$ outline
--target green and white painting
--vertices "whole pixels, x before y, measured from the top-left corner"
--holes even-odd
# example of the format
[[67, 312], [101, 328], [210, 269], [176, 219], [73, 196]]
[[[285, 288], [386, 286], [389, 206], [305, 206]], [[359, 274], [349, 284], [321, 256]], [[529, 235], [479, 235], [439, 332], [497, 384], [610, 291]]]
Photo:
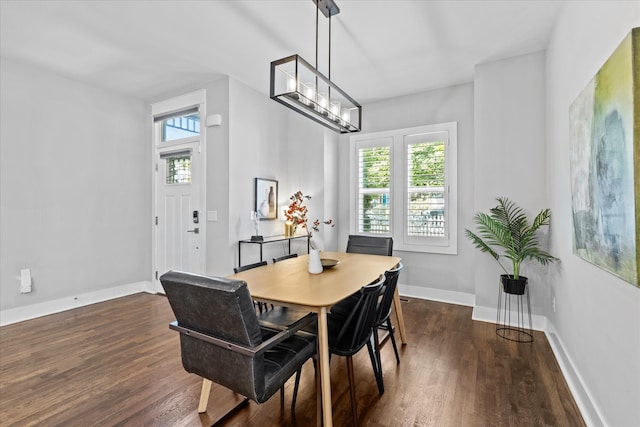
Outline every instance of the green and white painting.
[[639, 286], [640, 207], [640, 99], [640, 28], [634, 28], [618, 47], [573, 103], [570, 108], [571, 180], [572, 187], [573, 243], [574, 253], [586, 260], [634, 285]]

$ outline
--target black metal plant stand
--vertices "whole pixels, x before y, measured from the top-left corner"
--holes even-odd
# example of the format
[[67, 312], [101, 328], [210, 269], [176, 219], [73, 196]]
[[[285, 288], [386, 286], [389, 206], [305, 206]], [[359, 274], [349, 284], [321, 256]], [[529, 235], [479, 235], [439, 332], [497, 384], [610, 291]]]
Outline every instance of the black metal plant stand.
[[[521, 343], [529, 343], [533, 341], [533, 337], [530, 300], [529, 295], [528, 286], [524, 286], [524, 292], [520, 294], [505, 292], [502, 281], [500, 281], [499, 286], [498, 306], [497, 311], [496, 334], [505, 339]], [[525, 295], [528, 315], [528, 329], [525, 328], [524, 309], [525, 301], [524, 299]], [[512, 311], [512, 304], [514, 305], [515, 311]]]

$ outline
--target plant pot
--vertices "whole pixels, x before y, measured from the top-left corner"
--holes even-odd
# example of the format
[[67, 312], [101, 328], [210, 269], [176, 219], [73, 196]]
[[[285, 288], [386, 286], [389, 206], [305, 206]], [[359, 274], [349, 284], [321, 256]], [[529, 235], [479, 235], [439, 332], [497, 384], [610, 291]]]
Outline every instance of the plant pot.
[[504, 292], [510, 294], [519, 295], [523, 295], [525, 291], [526, 286], [528, 282], [528, 278], [520, 275], [518, 279], [514, 279], [512, 275], [501, 275], [501, 280], [503, 287]]

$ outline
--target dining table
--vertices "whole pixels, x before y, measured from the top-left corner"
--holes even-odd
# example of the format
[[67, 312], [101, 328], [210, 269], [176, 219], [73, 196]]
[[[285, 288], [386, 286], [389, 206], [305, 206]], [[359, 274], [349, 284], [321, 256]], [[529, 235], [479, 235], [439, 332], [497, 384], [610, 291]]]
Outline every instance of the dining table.
[[[322, 413], [322, 425], [333, 426], [331, 398], [331, 381], [330, 377], [327, 315], [331, 307], [343, 299], [359, 291], [361, 287], [370, 284], [401, 261], [400, 257], [352, 253], [322, 251], [320, 259], [331, 260], [325, 264], [336, 264], [318, 274], [311, 274], [308, 270], [309, 254], [237, 273], [227, 277], [246, 282], [253, 299], [276, 305], [293, 307], [317, 313], [317, 335], [319, 372]], [[397, 288], [394, 297], [394, 309], [398, 322], [398, 327], [402, 343], [406, 345], [406, 337], [399, 295]]]

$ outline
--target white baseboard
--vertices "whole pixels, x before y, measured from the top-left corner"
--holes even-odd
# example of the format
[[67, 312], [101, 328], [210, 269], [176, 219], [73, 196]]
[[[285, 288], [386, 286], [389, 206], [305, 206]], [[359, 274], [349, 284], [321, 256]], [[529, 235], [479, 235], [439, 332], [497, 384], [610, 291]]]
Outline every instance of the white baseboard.
[[[474, 320], [492, 323], [496, 324], [497, 316], [497, 312], [495, 307], [490, 307], [474, 306], [472, 315], [472, 319]], [[547, 321], [546, 316], [532, 314], [532, 330], [545, 331], [547, 326]], [[510, 322], [511, 326], [517, 326], [516, 322], [517, 322], [518, 316], [517, 312], [511, 310], [511, 315], [507, 317], [516, 321], [515, 321]], [[525, 314], [525, 326], [528, 326], [528, 314]]]
[[549, 322], [545, 334], [554, 354], [572, 395], [587, 426], [606, 426], [607, 424], [601, 412], [595, 404], [590, 392], [578, 370], [576, 369], [571, 357], [566, 351], [565, 347], [553, 324]]
[[141, 292], [156, 293], [150, 281], [138, 282], [95, 291], [82, 294], [29, 305], [5, 310], [0, 310], [0, 326], [3, 326], [31, 319], [68, 310]]
[[415, 286], [398, 284], [398, 293], [403, 296], [436, 301], [473, 307], [475, 304], [475, 295], [461, 292]]

